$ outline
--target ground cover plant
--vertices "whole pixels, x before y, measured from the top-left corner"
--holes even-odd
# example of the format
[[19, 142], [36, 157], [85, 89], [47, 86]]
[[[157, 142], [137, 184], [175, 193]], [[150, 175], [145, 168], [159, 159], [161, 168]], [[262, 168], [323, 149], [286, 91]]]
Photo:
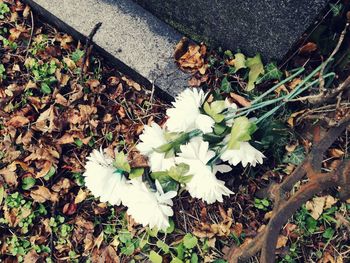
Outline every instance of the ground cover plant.
[[[237, 165], [229, 172], [216, 175], [233, 194], [211, 204], [193, 196], [178, 183], [173, 185], [180, 191], [173, 200], [173, 213], [164, 229], [151, 228], [131, 216], [125, 207], [98, 198], [84, 176], [89, 154], [102, 148], [107, 156], [119, 160], [118, 168], [133, 171], [135, 178], [150, 172], [149, 163], [136, 146], [144, 142], [142, 135], [145, 127], [164, 127], [169, 120], [167, 112], [172, 106], [161, 101], [154, 94], [120, 73], [97, 54], [71, 37], [40, 21], [24, 3], [14, 1], [0, 1], [0, 181], [0, 258], [6, 262], [192, 262], [225, 262], [239, 256], [247, 257], [254, 256], [265, 239], [272, 222], [276, 219], [276, 202], [285, 205], [284, 195], [279, 200], [263, 191], [269, 185], [284, 182], [304, 165], [315, 162], [333, 187], [324, 192], [319, 191], [300, 207], [277, 235], [276, 259], [280, 262], [347, 262], [349, 258], [349, 205], [337, 187], [338, 179], [331, 176], [349, 157], [349, 144], [345, 118], [349, 116], [349, 100], [343, 82], [348, 73], [348, 38], [342, 32], [346, 26], [347, 1], [332, 4], [323, 24], [319, 25], [312, 35], [301, 42], [296, 55], [279, 68], [275, 63], [263, 64], [259, 55], [250, 58], [239, 52], [209, 50], [203, 45], [190, 44], [184, 39], [176, 48], [175, 59], [181, 69], [191, 73], [190, 87], [205, 90], [207, 106], [200, 111], [220, 123], [222, 110], [216, 110], [212, 102], [229, 100], [230, 105], [236, 104], [243, 116], [259, 118], [258, 129], [252, 134], [252, 145], [266, 156], [263, 165]], [[292, 186], [291, 194], [298, 194], [299, 190], [313, 182], [311, 176]], [[323, 84], [325, 97], [332, 97], [326, 104], [318, 100], [319, 87]], [[327, 142], [322, 149], [316, 145], [320, 135]], [[256, 102], [264, 94], [264, 103], [255, 108]], [[270, 248], [262, 248], [263, 256]], [[169, 179], [169, 174], [157, 174]], [[329, 129], [338, 135], [324, 132]], [[330, 92], [340, 87], [340, 92]]]

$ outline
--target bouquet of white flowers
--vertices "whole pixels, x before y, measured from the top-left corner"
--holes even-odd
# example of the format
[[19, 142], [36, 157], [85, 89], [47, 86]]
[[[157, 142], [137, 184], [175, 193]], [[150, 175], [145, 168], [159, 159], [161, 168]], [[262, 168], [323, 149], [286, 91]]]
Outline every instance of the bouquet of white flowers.
[[[145, 126], [143, 132], [140, 136], [140, 143], [135, 147], [147, 158], [150, 169], [150, 174], [142, 168], [131, 168], [124, 154], [116, 152], [114, 161], [102, 151], [94, 150], [88, 158], [84, 173], [86, 184], [90, 191], [103, 202], [107, 201], [113, 205], [123, 204], [128, 208], [127, 213], [144, 226], [155, 227], [164, 231], [169, 225], [169, 217], [173, 215], [172, 200], [177, 194], [180, 189], [186, 189], [192, 197], [201, 199], [208, 204], [218, 201], [222, 203], [223, 197], [234, 193], [225, 186], [225, 182], [216, 177], [217, 172], [226, 173], [240, 163], [244, 166], [262, 164], [264, 155], [251, 145], [252, 135], [256, 130], [259, 122], [273, 114], [285, 104], [306, 90], [318, 83], [319, 79], [311, 80], [323, 66], [320, 65], [295, 87], [290, 93], [265, 101], [261, 100], [274, 91], [280, 86], [304, 72], [304, 68], [293, 70], [291, 75], [266, 91], [252, 101], [250, 106], [239, 108], [228, 100], [210, 99], [202, 90], [188, 89], [179, 94], [173, 103], [173, 107], [167, 110], [167, 120], [164, 127], [160, 127], [156, 122]], [[258, 118], [246, 118], [254, 111], [270, 105], [276, 105]], [[334, 77], [333, 72], [323, 75], [324, 79]]]
[[143, 168], [131, 169], [123, 153], [117, 153], [114, 161], [102, 151], [94, 150], [88, 158], [84, 173], [86, 184], [94, 196], [99, 197], [101, 201], [116, 205], [122, 204], [128, 207], [127, 213], [133, 217], [136, 222], [163, 230], [169, 227], [169, 216], [173, 216], [172, 199], [177, 195], [179, 188], [185, 188], [192, 197], [199, 198], [209, 204], [223, 201], [223, 197], [234, 193], [225, 186], [225, 182], [216, 178], [217, 172], [226, 173], [233, 169], [226, 162], [234, 166], [240, 163], [245, 167], [249, 164], [253, 166], [263, 162], [264, 155], [250, 144], [251, 134], [257, 129], [253, 119], [241, 116], [236, 117], [237, 106], [228, 100], [214, 100], [210, 103], [205, 101], [206, 95], [202, 90], [192, 89], [187, 89], [180, 93], [173, 104], [174, 107], [167, 110], [167, 120], [164, 128], [155, 123], [144, 126], [144, 130], [140, 137], [140, 142], [136, 147], [142, 155], [147, 156], [150, 168], [150, 180], [146, 181], [142, 180]]

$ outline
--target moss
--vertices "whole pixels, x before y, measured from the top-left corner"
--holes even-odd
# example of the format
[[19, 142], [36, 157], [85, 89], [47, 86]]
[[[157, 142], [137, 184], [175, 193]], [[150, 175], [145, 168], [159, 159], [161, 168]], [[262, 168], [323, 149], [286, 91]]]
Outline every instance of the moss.
[[190, 28], [187, 27], [171, 19], [166, 18], [165, 20], [169, 25], [173, 27], [179, 31], [184, 34], [191, 39], [197, 42], [203, 42], [210, 46], [215, 44], [214, 43], [214, 42], [207, 37], [196, 33]]

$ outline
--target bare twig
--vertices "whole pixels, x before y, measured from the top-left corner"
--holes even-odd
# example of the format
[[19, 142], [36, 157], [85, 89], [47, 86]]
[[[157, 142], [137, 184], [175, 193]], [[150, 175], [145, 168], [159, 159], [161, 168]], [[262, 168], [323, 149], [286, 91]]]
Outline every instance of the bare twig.
[[[302, 205], [316, 194], [331, 187], [337, 186], [340, 187], [340, 198], [344, 200], [350, 196], [350, 160], [343, 160], [334, 171], [326, 173], [321, 173], [321, 166], [324, 154], [334, 142], [344, 131], [350, 123], [350, 116], [344, 118], [335, 126], [329, 129], [324, 136], [320, 137], [320, 129], [319, 127], [314, 130], [314, 143], [312, 149], [302, 164], [295, 169], [281, 184], [273, 184], [266, 191], [271, 199], [275, 202], [271, 218], [266, 227], [249, 243], [245, 244], [238, 248], [232, 246], [227, 254], [228, 262], [244, 262], [257, 253], [261, 251], [260, 263], [266, 263], [275, 262], [275, 253], [278, 236], [281, 229], [287, 221]], [[291, 191], [296, 183], [303, 179], [306, 175], [310, 180], [291, 196]]]
[[345, 26], [340, 36], [336, 46], [331, 54], [323, 64], [319, 75], [319, 89], [320, 93], [324, 93], [325, 91], [325, 86], [324, 88], [325, 82], [323, 76], [324, 71], [326, 67], [336, 54], [339, 50], [344, 40], [345, 36], [346, 33], [349, 26], [349, 21], [347, 21]]
[[88, 51], [90, 47], [92, 44], [93, 38], [101, 26], [103, 24], [100, 22], [96, 24], [90, 33], [87, 39], [84, 50], [84, 54], [83, 56], [81, 68], [80, 77], [81, 83], [83, 80], [83, 79], [85, 71], [85, 65], [87, 61], [88, 57]]
[[27, 45], [25, 59], [23, 60], [26, 60], [28, 56], [29, 50], [32, 42], [34, 31], [34, 20], [32, 11], [30, 11], [31, 21], [31, 32], [29, 40]]

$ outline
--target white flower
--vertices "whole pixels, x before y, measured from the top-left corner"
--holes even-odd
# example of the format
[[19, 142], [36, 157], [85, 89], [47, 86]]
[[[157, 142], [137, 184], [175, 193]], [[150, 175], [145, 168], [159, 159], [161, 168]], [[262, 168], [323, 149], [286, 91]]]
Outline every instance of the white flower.
[[169, 118], [166, 123], [167, 127], [170, 132], [187, 132], [191, 131], [195, 129], [199, 129], [206, 133], [212, 132], [212, 127], [215, 122], [211, 117], [207, 115], [201, 114], [200, 109], [204, 101], [205, 97], [203, 90], [198, 90], [194, 88], [192, 89], [186, 89], [178, 95], [176, 99], [173, 103], [174, 108], [167, 109], [167, 114]]
[[227, 161], [232, 165], [236, 166], [240, 161], [245, 168], [249, 162], [251, 166], [255, 167], [257, 163], [261, 164], [263, 163], [263, 159], [265, 156], [259, 151], [249, 144], [249, 142], [241, 142], [240, 144], [240, 148], [238, 149], [227, 149], [221, 156], [221, 160], [226, 161]]
[[141, 153], [149, 158], [149, 163], [151, 170], [155, 172], [158, 171], [164, 171], [175, 165], [174, 158], [170, 157], [171, 158], [165, 158], [165, 153], [159, 153], [153, 150], [162, 145], [167, 143], [164, 135], [165, 131], [156, 123], [152, 123], [151, 126], [146, 125], [143, 132], [140, 136], [141, 143], [139, 143], [136, 147]]
[[129, 180], [131, 184], [128, 191], [128, 195], [124, 203], [125, 203], [128, 208], [127, 212], [136, 222], [141, 224], [144, 226], [148, 226], [151, 228], [155, 227], [160, 230], [166, 230], [169, 226], [169, 217], [173, 215], [172, 207], [173, 203], [171, 199], [177, 195], [177, 191], [170, 191], [165, 194], [162, 188], [158, 181], [156, 181], [156, 186], [157, 190], [153, 191], [147, 187], [145, 183], [138, 179]]
[[99, 197], [101, 202], [108, 202], [113, 205], [120, 205], [126, 191], [126, 181], [124, 176], [116, 171], [112, 164], [114, 160], [103, 153], [102, 149], [99, 151], [94, 149], [91, 153], [87, 158], [88, 160], [85, 166], [85, 171], [83, 175], [85, 178], [85, 185], [91, 192], [95, 197]]
[[184, 163], [188, 164], [190, 168], [188, 174], [193, 176], [189, 183], [186, 184], [186, 189], [188, 190], [192, 197], [202, 199], [209, 204], [213, 203], [217, 201], [222, 202], [223, 200], [223, 196], [227, 196], [233, 193], [225, 186], [223, 181], [217, 179], [215, 175], [216, 171], [228, 171], [227, 166], [220, 166], [214, 165], [213, 169], [207, 165], [208, 161], [214, 157], [215, 153], [209, 149], [208, 151], [209, 143], [204, 141], [200, 138], [193, 138], [188, 144], [180, 146], [181, 153], [178, 153], [179, 157], [176, 157], [176, 163]]

